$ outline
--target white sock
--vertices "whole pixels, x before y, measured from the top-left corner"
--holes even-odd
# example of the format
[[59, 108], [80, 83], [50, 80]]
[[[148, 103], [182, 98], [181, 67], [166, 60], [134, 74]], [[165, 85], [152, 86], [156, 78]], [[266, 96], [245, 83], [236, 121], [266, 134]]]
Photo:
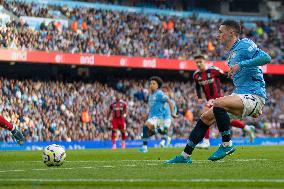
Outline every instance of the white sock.
[[147, 151], [147, 145], [143, 145], [143, 149], [146, 149]]
[[209, 139], [205, 139], [204, 137], [203, 142], [209, 144], [210, 144]]
[[232, 145], [232, 141], [231, 140], [228, 142], [222, 142], [222, 145], [225, 147], [231, 147]]
[[13, 127], [11, 131], [15, 130], [16, 128], [16, 127], [13, 123]]
[[191, 156], [183, 151], [181, 154], [185, 159], [187, 159]]
[[246, 125], [245, 124], [244, 130], [248, 132], [252, 131], [250, 130], [250, 126]]
[[160, 142], [160, 146], [163, 147], [165, 146], [166, 142], [166, 140], [164, 139]]

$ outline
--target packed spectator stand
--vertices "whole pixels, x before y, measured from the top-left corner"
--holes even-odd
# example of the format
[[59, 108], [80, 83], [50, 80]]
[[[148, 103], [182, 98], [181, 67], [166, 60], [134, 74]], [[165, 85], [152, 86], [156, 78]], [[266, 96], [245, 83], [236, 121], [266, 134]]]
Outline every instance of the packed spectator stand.
[[[43, 80], [19, 79], [13, 79], [2, 77], [0, 81], [1, 87], [0, 95], [1, 99], [0, 108], [1, 114], [13, 123], [19, 125], [22, 129], [28, 141], [45, 141], [60, 140], [64, 141], [83, 140], [98, 140], [109, 139], [111, 134], [111, 123], [107, 115], [110, 103], [113, 101], [116, 92], [121, 92], [128, 106], [128, 114], [126, 119], [127, 127], [127, 139], [140, 139], [141, 129], [146, 118], [148, 108], [147, 104], [148, 90], [148, 81], [144, 79], [119, 79], [117, 78], [107, 82], [98, 81], [86, 82], [79, 81]], [[177, 103], [179, 117], [173, 121], [173, 126], [170, 132], [174, 138], [186, 138], [198, 116], [204, 104], [198, 104], [196, 100], [195, 87], [191, 79], [188, 81], [171, 81], [167, 82], [171, 87], [174, 93], [175, 100]], [[268, 94], [269, 100], [266, 105], [262, 116], [258, 119], [246, 120], [246, 123], [256, 125], [256, 136], [269, 136], [276, 137], [284, 135], [284, 128], [279, 127], [283, 119], [284, 87], [283, 86], [276, 89], [277, 85], [269, 85], [268, 90]], [[1, 130], [0, 141], [11, 141], [12, 139], [8, 131]], [[232, 89], [232, 85], [228, 83], [222, 86], [225, 93], [229, 93]], [[91, 119], [83, 121], [82, 116], [83, 112], [87, 112]], [[215, 126], [211, 134], [213, 138], [218, 136], [217, 128]], [[236, 128], [234, 134], [236, 136], [242, 136], [242, 131]]]
[[[27, 16], [48, 18], [65, 17], [69, 23], [67, 27], [62, 25], [58, 22], [54, 21], [47, 24], [43, 22], [39, 29], [31, 29], [23, 20], [11, 21], [1, 28], [0, 37], [7, 40], [0, 47], [48, 51], [58, 51], [78, 53], [79, 52], [104, 54], [134, 56], [153, 57], [183, 59], [192, 59], [194, 53], [199, 52], [207, 53], [210, 60], [220, 60], [221, 57], [225, 57], [220, 48], [216, 39], [216, 35], [213, 31], [217, 31], [220, 20], [205, 20], [200, 18], [195, 15], [188, 17], [169, 16], [153, 14], [141, 14], [130, 12], [125, 12], [81, 7], [77, 8], [71, 8], [67, 5], [63, 7], [32, 3], [28, 3], [21, 1], [2, 0], [1, 3], [5, 9], [18, 16]], [[269, 52], [273, 59], [272, 63], [283, 63], [284, 49], [284, 21], [283, 20], [271, 20], [267, 22], [257, 21], [249, 24], [243, 23], [243, 30], [242, 37], [247, 36], [256, 42], [260, 47]]]

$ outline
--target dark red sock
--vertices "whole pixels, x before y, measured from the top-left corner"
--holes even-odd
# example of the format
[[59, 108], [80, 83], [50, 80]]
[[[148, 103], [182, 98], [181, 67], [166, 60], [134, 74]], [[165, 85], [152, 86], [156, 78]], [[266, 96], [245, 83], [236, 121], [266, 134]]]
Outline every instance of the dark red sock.
[[231, 126], [239, 128], [244, 129], [245, 125], [242, 121], [238, 120], [232, 120], [230, 123]]
[[117, 131], [116, 130], [112, 130], [112, 144], [115, 144], [116, 140], [116, 135]]
[[12, 131], [13, 127], [13, 125], [9, 122], [2, 116], [0, 114], [0, 127], [1, 127], [10, 131]]
[[121, 130], [122, 140], [123, 141], [125, 141], [126, 137], [126, 131], [125, 130]]
[[208, 128], [205, 134], [204, 139], [209, 139], [210, 137], [210, 128]]

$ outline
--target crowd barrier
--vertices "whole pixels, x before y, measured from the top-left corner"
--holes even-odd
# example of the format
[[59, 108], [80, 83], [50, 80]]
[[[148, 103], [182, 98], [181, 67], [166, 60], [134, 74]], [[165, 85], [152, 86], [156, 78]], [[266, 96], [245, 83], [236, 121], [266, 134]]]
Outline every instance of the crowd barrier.
[[[164, 59], [160, 58], [151, 58], [137, 57], [121, 56], [103, 55], [97, 54], [75, 53], [52, 52], [38, 51], [15, 50], [11, 49], [0, 49], [0, 61], [4, 61], [12, 63], [17, 62], [21, 62], [41, 64], [55, 64], [62, 65], [60, 64], [79, 65], [93, 66], [120, 67], [136, 68], [157, 69], [180, 70], [196, 70], [197, 68], [193, 60]], [[284, 64], [269, 64], [261, 67], [264, 74], [284, 74]], [[225, 71], [228, 71], [228, 64], [224, 61], [207, 61], [208, 66], [215, 66]]]

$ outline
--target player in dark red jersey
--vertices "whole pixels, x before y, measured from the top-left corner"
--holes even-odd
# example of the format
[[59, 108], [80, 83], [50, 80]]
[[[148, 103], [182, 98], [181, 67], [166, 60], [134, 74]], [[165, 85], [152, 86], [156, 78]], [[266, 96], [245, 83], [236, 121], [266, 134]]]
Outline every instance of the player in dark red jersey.
[[22, 133], [16, 126], [9, 122], [2, 116], [0, 114], [0, 127], [2, 128], [10, 131], [12, 135], [14, 140], [16, 140], [17, 143], [21, 145], [24, 143], [25, 139]]
[[121, 133], [122, 137], [122, 148], [123, 150], [126, 146], [125, 147], [126, 131], [125, 119], [127, 112], [127, 107], [126, 103], [122, 100], [122, 95], [119, 93], [117, 93], [115, 102], [114, 102], [110, 105], [109, 118], [112, 113], [112, 149], [116, 149], [116, 139], [117, 129], [119, 129]]
[[[203, 102], [201, 92], [201, 87], [204, 94], [206, 98], [207, 102], [207, 103], [202, 112], [206, 112], [213, 105], [214, 99], [218, 98], [223, 96], [221, 89], [221, 85], [220, 78], [225, 78], [227, 77], [222, 70], [218, 68], [213, 66], [209, 67], [206, 66], [205, 61], [206, 60], [204, 55], [200, 54], [199, 54], [194, 57], [196, 64], [196, 65], [198, 69], [194, 72], [193, 76], [196, 86], [196, 90], [198, 99], [198, 103], [202, 103]], [[245, 125], [242, 121], [238, 120], [232, 120], [231, 122], [231, 126], [243, 129], [244, 130], [249, 133], [251, 143], [253, 141], [254, 137], [254, 127], [252, 126]], [[199, 148], [203, 148], [208, 149], [210, 146], [209, 137], [210, 139], [210, 129], [209, 127], [204, 138], [203, 142], [197, 145], [196, 147]]]

